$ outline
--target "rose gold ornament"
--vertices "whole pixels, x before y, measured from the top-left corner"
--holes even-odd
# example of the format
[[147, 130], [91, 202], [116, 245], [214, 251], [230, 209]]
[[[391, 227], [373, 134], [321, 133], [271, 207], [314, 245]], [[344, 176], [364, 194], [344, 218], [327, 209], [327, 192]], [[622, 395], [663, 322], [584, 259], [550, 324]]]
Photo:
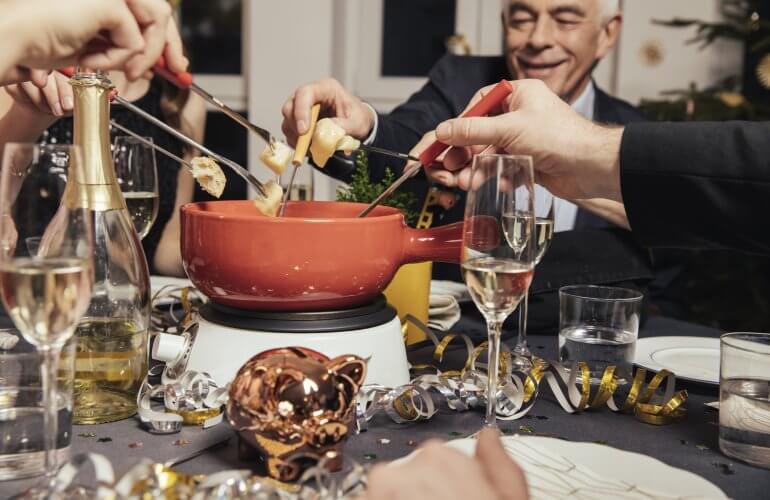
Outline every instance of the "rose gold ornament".
[[241, 459], [256, 459], [259, 465], [270, 477], [283, 481], [296, 480], [305, 468], [315, 465], [321, 458], [326, 458], [327, 468], [337, 470], [342, 462], [340, 447], [353, 425], [356, 396], [366, 374], [366, 360], [353, 355], [344, 355], [331, 359], [320, 353], [303, 347], [292, 347], [265, 351], [253, 357], [242, 366], [231, 385], [227, 405], [228, 420], [239, 434], [239, 455]]

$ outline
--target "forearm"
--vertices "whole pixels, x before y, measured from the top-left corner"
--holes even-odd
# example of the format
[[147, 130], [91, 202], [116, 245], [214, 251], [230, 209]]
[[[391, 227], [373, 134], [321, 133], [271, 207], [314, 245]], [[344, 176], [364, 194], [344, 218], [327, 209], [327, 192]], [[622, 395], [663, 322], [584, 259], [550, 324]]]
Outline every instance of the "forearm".
[[626, 213], [625, 208], [622, 203], [606, 199], [598, 198], [577, 200], [574, 202], [580, 207], [594, 214], [615, 225], [624, 229], [630, 230], [630, 225]]
[[24, 63], [27, 55], [28, 45], [28, 37], [36, 31], [29, 28], [24, 10], [20, 2], [2, 1], [0, 5], [0, 38], [4, 41], [0, 55], [0, 85], [5, 85], [9, 83], [15, 83], [14, 75], [16, 66]]
[[8, 80], [8, 75], [21, 60], [24, 54], [23, 38], [19, 35], [25, 35], [18, 30], [16, 15], [17, 10], [15, 2], [0, 2], [0, 37], [3, 41], [3, 50], [0, 50], [0, 85], [4, 85]]
[[714, 248], [732, 248], [752, 252], [770, 254], [770, 223], [765, 215], [770, 197], [770, 140], [770, 123], [726, 122], [722, 123], [662, 123], [629, 125], [624, 135], [621, 156], [621, 173], [623, 197], [632, 229], [642, 243], [651, 246]]
[[582, 189], [586, 199], [601, 198], [623, 204], [623, 199], [620, 178], [620, 152], [624, 129], [620, 127], [609, 127], [597, 125], [592, 125], [592, 129], [582, 138], [586, 140], [577, 141], [574, 146], [576, 164], [571, 166], [574, 172], [586, 172], [585, 177], [579, 177], [578, 182], [586, 182]]

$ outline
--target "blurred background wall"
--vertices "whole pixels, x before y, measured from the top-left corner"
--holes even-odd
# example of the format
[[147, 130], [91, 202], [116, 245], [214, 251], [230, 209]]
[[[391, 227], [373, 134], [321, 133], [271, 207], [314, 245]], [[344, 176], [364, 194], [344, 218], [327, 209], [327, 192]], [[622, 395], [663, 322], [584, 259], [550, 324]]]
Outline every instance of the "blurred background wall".
[[[492, 55], [501, 54], [500, 0], [180, 0], [177, 13], [199, 83], [262, 126], [280, 134], [280, 107], [298, 85], [330, 75], [381, 111], [387, 111], [404, 100], [425, 82], [428, 68], [446, 52]], [[645, 110], [653, 117], [671, 119], [763, 118], [769, 92], [757, 83], [756, 67], [769, 48], [761, 43], [770, 31], [768, 3], [757, 0], [626, 0], [622, 2], [624, 21], [619, 47], [602, 62], [594, 75], [599, 85], [607, 91], [636, 105], [645, 100]], [[666, 313], [728, 329], [770, 329], [770, 260], [725, 252], [688, 253], [689, 271], [676, 289], [681, 303]], [[259, 165], [257, 155], [265, 145], [213, 111], [209, 116], [206, 139], [208, 146], [248, 165], [259, 177], [267, 177], [267, 170]], [[315, 199], [332, 199], [339, 183], [306, 167], [299, 174], [298, 183], [313, 186]], [[245, 197], [245, 187], [236, 179], [230, 179], [229, 196]], [[719, 34], [707, 47], [691, 41]], [[676, 27], [660, 25], [654, 21], [675, 21]], [[749, 100], [736, 91], [745, 90]], [[766, 69], [770, 83], [770, 60]]]

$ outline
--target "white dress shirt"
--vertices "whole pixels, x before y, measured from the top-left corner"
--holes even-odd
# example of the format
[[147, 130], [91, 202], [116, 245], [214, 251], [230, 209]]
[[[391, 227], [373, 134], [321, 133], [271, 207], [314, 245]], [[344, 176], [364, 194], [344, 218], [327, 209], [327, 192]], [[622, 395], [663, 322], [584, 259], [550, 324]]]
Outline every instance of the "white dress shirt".
[[[578, 210], [576, 205], [566, 200], [554, 197], [554, 232], [566, 231], [574, 229]], [[596, 92], [593, 82], [590, 80], [583, 92], [574, 102], [571, 106], [577, 113], [590, 120], [594, 119], [594, 109]]]

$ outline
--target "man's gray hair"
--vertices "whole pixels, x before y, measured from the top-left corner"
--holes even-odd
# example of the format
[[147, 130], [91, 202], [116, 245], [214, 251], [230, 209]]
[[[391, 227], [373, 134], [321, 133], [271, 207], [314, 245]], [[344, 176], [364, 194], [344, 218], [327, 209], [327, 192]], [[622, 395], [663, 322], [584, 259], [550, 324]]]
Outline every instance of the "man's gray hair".
[[[600, 19], [602, 23], [606, 23], [616, 15], [620, 9], [620, 0], [597, 0], [599, 3], [599, 7]], [[504, 10], [511, 4], [511, 0], [501, 0], [502, 8]]]

